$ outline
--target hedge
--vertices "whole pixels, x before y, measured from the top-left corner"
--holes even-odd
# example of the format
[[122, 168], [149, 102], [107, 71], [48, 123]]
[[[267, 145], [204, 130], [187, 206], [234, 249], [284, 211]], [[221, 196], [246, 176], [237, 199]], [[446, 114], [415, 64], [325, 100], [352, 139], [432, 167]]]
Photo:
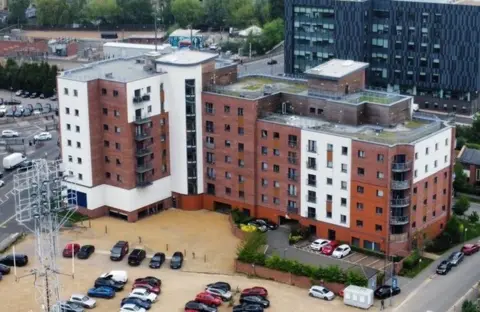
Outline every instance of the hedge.
[[412, 254], [405, 258], [405, 259], [403, 263], [403, 268], [406, 269], [411, 269], [415, 267], [419, 262], [421, 258], [420, 254], [419, 254], [418, 250], [415, 250]]
[[234, 223], [238, 225], [242, 224], [246, 224], [253, 220], [254, 219], [248, 216], [243, 212], [238, 209], [233, 209], [231, 212], [232, 219]]

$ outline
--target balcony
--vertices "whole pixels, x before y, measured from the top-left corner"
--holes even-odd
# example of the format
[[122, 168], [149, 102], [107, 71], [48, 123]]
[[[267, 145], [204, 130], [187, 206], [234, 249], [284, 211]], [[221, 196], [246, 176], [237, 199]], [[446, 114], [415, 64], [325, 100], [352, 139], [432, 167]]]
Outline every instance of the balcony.
[[298, 142], [296, 141], [291, 141], [293, 140], [289, 141], [288, 140], [288, 144], [290, 148], [297, 148], [298, 144]]
[[317, 203], [317, 199], [316, 197], [308, 196], [308, 195], [306, 196], [307, 202], [312, 203]]
[[403, 172], [410, 171], [411, 169], [411, 162], [404, 162], [400, 163], [392, 163], [392, 171], [397, 172]]
[[409, 217], [407, 216], [392, 216], [391, 214], [390, 219], [390, 224], [393, 225], [404, 225], [409, 223]]
[[145, 124], [145, 123], [149, 123], [151, 121], [151, 117], [146, 115], [142, 116], [136, 115], [135, 118], [134, 123], [138, 125]]
[[390, 234], [390, 242], [404, 242], [408, 241], [408, 233], [404, 233], [400, 234]]
[[306, 164], [308, 169], [316, 170], [317, 168], [317, 166], [315, 162], [311, 162], [307, 161]]
[[146, 187], [151, 185], [154, 184], [150, 181], [146, 180], [137, 180], [136, 182], [136, 186], [140, 188]]
[[316, 180], [311, 180], [307, 179], [307, 185], [310, 186], [315, 186], [317, 185]]
[[212, 180], [216, 180], [216, 175], [208, 174], [207, 175], [207, 179]]
[[142, 132], [140, 133], [136, 133], [135, 136], [135, 140], [138, 141], [144, 141], [142, 140], [150, 139], [152, 137], [150, 133], [148, 132]]
[[392, 199], [390, 202], [390, 206], [393, 208], [408, 207], [410, 204], [410, 199], [408, 198], [398, 198], [396, 199]]
[[215, 149], [215, 143], [205, 142], [205, 147], [208, 149]]
[[297, 181], [298, 177], [296, 174], [294, 174], [288, 173], [287, 178], [288, 176], [288, 180], [293, 181]]
[[291, 164], [297, 164], [297, 158], [295, 157], [288, 157], [288, 162]]
[[215, 159], [211, 158], [207, 158], [206, 161], [208, 164], [215, 164]]
[[393, 180], [391, 183], [391, 188], [395, 190], [402, 190], [409, 189], [410, 187], [410, 181], [406, 180], [400, 181]]
[[287, 206], [287, 213], [294, 214], [298, 214], [298, 209], [297, 207], [293, 207]]
[[137, 165], [136, 168], [136, 172], [139, 173], [144, 173], [149, 171], [152, 170], [153, 167], [151, 163], [144, 163], [146, 164]]
[[143, 99], [141, 96], [134, 96], [133, 99], [133, 103], [142, 103]]
[[295, 192], [287, 190], [287, 195], [290, 197], [297, 197], [296, 189]]
[[210, 115], [214, 115], [215, 113], [215, 109], [213, 108], [206, 107], [205, 109], [205, 113]]
[[135, 152], [136, 157], [144, 157], [149, 155], [153, 153], [152, 149], [148, 147], [146, 148], [137, 148], [136, 153]]

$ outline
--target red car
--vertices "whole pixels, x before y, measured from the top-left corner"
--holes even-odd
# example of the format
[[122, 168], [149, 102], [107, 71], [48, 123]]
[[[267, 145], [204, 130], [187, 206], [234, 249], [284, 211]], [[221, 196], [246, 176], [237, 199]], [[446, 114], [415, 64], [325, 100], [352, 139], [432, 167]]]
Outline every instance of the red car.
[[241, 297], [250, 296], [259, 296], [265, 298], [268, 296], [268, 292], [265, 288], [261, 287], [251, 287], [253, 288], [248, 288], [243, 290], [241, 293]]
[[327, 255], [332, 255], [333, 251], [340, 245], [340, 243], [336, 241], [332, 241], [334, 242], [331, 242], [322, 248], [322, 254]]
[[63, 251], [63, 257], [70, 258], [78, 253], [80, 249], [80, 245], [76, 243], [68, 243], [65, 247]]
[[480, 249], [479, 245], [475, 244], [466, 244], [462, 247], [461, 252], [462, 252], [466, 255], [471, 255], [479, 251]]
[[156, 295], [160, 294], [161, 290], [159, 286], [152, 285], [148, 283], [144, 282], [135, 282], [132, 287], [132, 290], [136, 288], [141, 288], [146, 289], [153, 293], [158, 294]]
[[219, 306], [222, 304], [222, 300], [219, 298], [217, 298], [208, 293], [204, 292], [197, 294], [195, 301], [211, 306]]

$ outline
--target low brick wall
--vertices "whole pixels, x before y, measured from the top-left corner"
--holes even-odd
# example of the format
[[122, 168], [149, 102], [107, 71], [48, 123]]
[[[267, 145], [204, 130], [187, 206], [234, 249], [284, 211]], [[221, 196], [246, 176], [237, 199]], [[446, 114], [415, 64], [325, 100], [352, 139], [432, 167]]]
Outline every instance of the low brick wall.
[[403, 258], [403, 259], [397, 262], [395, 262], [394, 267], [395, 274], [397, 274], [397, 276], [402, 269], [403, 269], [403, 265], [404, 261], [406, 258]]
[[301, 288], [308, 289], [313, 285], [320, 285], [325, 287], [329, 289], [333, 292], [338, 295], [340, 291], [344, 289], [346, 285], [339, 283], [331, 283], [320, 281], [313, 281], [306, 277], [302, 276], [298, 276], [293, 274], [271, 269], [261, 266], [244, 263], [235, 259], [235, 268], [236, 272], [271, 280], [281, 283], [296, 286]]
[[245, 232], [244, 232], [234, 223], [231, 215], [228, 216], [230, 217], [228, 217], [231, 229], [232, 234], [236, 237], [242, 240], [243, 240], [245, 236]]

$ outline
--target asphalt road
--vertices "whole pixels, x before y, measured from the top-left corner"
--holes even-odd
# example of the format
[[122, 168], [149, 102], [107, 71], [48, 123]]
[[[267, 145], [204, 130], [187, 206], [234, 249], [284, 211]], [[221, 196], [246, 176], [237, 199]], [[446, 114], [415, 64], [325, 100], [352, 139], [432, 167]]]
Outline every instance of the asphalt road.
[[[272, 75], [276, 76], [284, 74], [284, 55], [280, 54], [270, 58], [263, 59], [256, 61], [248, 63], [244, 63], [243, 65], [238, 65], [238, 71], [239, 75], [254, 74], [261, 74]], [[267, 62], [271, 60], [272, 59], [277, 60], [277, 64], [273, 65], [268, 65]]]

